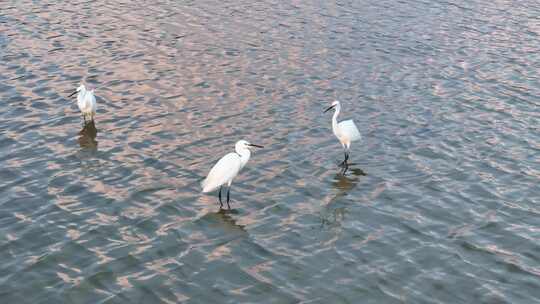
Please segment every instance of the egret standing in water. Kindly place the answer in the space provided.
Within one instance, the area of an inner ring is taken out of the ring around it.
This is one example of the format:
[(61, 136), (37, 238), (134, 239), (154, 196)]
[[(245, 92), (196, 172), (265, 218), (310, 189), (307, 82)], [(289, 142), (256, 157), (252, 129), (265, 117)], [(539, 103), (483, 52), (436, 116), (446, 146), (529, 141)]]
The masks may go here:
[(77, 94), (77, 103), (79, 108), (82, 113), (85, 124), (86, 124), (87, 118), (93, 122), (96, 111), (96, 100), (94, 94), (94, 90), (87, 90), (84, 84), (81, 84), (77, 89), (77, 90), (68, 96), (70, 97)]
[(340, 102), (336, 100), (324, 112), (326, 112), (334, 108), (335, 112), (332, 118), (332, 126), (333, 132), (343, 146), (345, 158), (341, 164), (344, 167), (343, 174), (347, 171), (348, 167), (347, 161), (349, 158), (350, 148), (351, 142), (361, 139), (361, 135), (358, 129), (353, 120), (349, 120), (343, 121), (338, 123), (337, 117), (340, 113), (341, 107)]
[(262, 148), (262, 146), (251, 144), (243, 139), (235, 143), (235, 152), (227, 154), (223, 157), (213, 166), (205, 180), (201, 182), (202, 190), (203, 193), (207, 193), (215, 190), (219, 187), (219, 196), (220, 208), (224, 207), (223, 206), (221, 195), (223, 185), (227, 184), (227, 205), (230, 210), (229, 200), (230, 202), (230, 188), (232, 181), (237, 175), (241, 169), (245, 166), (249, 159), (251, 154), (249, 147), (255, 147)]

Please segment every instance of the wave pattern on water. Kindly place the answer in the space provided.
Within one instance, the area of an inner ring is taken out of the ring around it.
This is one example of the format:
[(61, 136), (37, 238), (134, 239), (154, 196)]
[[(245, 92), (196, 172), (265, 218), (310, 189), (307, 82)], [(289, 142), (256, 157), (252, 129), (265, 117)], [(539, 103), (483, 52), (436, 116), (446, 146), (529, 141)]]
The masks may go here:
[[(84, 2), (4, 1), (0, 15), (0, 300), (6, 303), (140, 303), (241, 303), (373, 303), (508, 303), (536, 303), (540, 297), (539, 162), (540, 156), (539, 7), (536, 1), (356, 1), (256, 1), (169, 1), (146, 2), (97, 0)], [(256, 152), (231, 189), (234, 212), (220, 212), (214, 195), (200, 195), (199, 182), (218, 157), (232, 150), (234, 142), (242, 137), (267, 147)], [(340, 146), (330, 131), (330, 116), (321, 112), (334, 99), (342, 100), (345, 118), (354, 118), (363, 135), (363, 142), (353, 144), (353, 165), (347, 177), (339, 175)], [(83, 127), (74, 99), (66, 97), (83, 81), (95, 88), (99, 105), (95, 125)]]

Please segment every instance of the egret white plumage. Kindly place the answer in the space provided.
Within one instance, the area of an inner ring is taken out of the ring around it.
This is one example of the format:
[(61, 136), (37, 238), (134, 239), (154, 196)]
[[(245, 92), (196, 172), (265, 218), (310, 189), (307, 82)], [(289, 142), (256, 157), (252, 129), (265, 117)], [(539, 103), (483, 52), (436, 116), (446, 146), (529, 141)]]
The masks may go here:
[(83, 116), (84, 122), (86, 123), (87, 116), (93, 122), (96, 111), (97, 106), (96, 101), (94, 94), (94, 90), (87, 90), (84, 84), (81, 84), (77, 89), (77, 90), (68, 96), (70, 97), (77, 94), (77, 103), (80, 110)]
[(215, 190), (219, 188), (219, 196), (218, 194), (221, 209), (223, 206), (221, 195), (222, 188), (226, 183), (227, 187), (227, 205), (230, 210), (229, 200), (230, 202), (230, 188), (232, 181), (237, 175), (242, 168), (246, 165), (251, 155), (249, 148), (252, 147), (264, 148), (261, 146), (252, 144), (244, 140), (241, 140), (235, 143), (235, 152), (226, 154), (213, 166), (205, 180), (201, 181), (202, 191), (204, 194)]
[(337, 123), (337, 116), (340, 114), (341, 108), (340, 102), (336, 100), (324, 112), (326, 112), (332, 109), (335, 109), (335, 112), (332, 118), (332, 127), (334, 135), (336, 136), (342, 145), (344, 150), (345, 158), (342, 164), (344, 168), (343, 174), (347, 171), (348, 167), (347, 161), (349, 158), (350, 148), (351, 142), (356, 141), (361, 139), (361, 135), (358, 129), (353, 120), (348, 120)]

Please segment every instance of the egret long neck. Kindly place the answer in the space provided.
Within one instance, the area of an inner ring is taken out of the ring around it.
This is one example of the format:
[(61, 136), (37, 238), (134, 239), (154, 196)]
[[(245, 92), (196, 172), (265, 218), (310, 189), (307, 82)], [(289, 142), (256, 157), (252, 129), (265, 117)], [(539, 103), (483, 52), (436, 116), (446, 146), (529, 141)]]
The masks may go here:
[(235, 151), (240, 155), (241, 166), (240, 170), (241, 169), (246, 165), (250, 158), (250, 154), (251, 154), (249, 149), (243, 149)]
[(341, 108), (339, 104), (335, 106), (335, 111), (332, 118), (332, 127), (334, 134), (338, 135), (337, 134), (338, 130), (338, 126), (337, 117), (340, 113), (340, 108)]

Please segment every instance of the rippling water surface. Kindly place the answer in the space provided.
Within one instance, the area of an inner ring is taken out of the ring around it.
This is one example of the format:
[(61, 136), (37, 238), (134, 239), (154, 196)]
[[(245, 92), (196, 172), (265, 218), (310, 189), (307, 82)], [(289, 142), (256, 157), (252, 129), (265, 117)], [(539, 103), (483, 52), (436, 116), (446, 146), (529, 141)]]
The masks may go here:
[[(540, 41), (540, 6), (536, 0), (364, 1), (111, 1), (2, 1), (0, 16), (0, 301), (6, 303), (540, 303)], [(220, 156), (231, 151), (239, 138), (266, 146), (256, 152), (231, 189), (233, 212), (220, 212), (215, 195), (201, 195), (199, 183)], [(352, 169), (343, 177), (336, 165), (344, 156), (330, 129), (331, 114), (321, 112), (333, 99), (341, 99), (345, 113), (340, 118), (353, 118), (363, 134), (363, 142), (353, 144)], [(95, 124), (84, 127), (74, 99), (67, 97), (82, 81), (95, 88), (99, 107)]]

